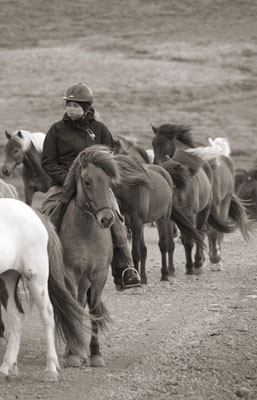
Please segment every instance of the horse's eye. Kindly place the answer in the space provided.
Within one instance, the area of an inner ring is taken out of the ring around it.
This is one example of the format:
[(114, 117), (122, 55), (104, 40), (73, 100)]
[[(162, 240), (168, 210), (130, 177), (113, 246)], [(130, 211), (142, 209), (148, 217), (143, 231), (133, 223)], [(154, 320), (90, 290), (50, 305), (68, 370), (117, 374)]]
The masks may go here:
[(17, 149), (16, 149), (14, 150), (14, 154), (16, 154), (20, 151)]
[(84, 185), (89, 188), (90, 187), (92, 186), (90, 181), (84, 181)]

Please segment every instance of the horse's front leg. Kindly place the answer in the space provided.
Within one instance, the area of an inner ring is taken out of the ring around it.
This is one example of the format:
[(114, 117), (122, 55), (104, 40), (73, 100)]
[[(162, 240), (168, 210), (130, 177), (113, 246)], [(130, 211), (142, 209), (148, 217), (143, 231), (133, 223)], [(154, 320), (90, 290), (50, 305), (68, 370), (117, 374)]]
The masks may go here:
[(102, 355), (100, 351), (100, 346), (99, 342), (98, 333), (99, 329), (104, 330), (108, 328), (108, 324), (112, 321), (108, 311), (105, 306), (101, 300), (101, 295), (107, 279), (108, 271), (108, 266), (105, 271), (100, 271), (101, 273), (95, 280), (88, 291), (88, 304), (90, 313), (92, 317), (91, 321), (91, 325), (92, 331), (90, 343), (90, 365), (93, 367), (104, 367), (105, 363)]
[(165, 288), (169, 287), (168, 269), (167, 262), (168, 242), (168, 225), (167, 221), (165, 217), (161, 217), (156, 223), (159, 235), (159, 241), (158, 243), (161, 254), (161, 286)]
[(168, 278), (170, 283), (174, 283), (175, 281), (175, 276), (174, 257), (175, 246), (174, 239), (174, 224), (172, 221), (168, 221), (168, 266)]
[(24, 191), (25, 199), (25, 203), (30, 206), (32, 205), (33, 196), (35, 192), (35, 190), (32, 186), (28, 185), (24, 182)]
[(131, 222), (132, 240), (132, 256), (135, 269), (139, 272), (141, 279), (141, 284), (147, 285), (147, 277), (144, 268), (143, 272), (140, 264), (141, 258), (141, 251), (140, 246), (143, 228), (143, 223), (139, 219)]

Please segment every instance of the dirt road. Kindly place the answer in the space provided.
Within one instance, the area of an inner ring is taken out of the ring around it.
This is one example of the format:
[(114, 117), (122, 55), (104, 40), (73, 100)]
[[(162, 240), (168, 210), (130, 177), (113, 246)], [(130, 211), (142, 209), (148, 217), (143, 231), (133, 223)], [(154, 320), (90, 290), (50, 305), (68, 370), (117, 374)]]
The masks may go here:
[[(0, 399), (9, 400), (17, 399), (32, 400), (38, 399), (73, 400), (89, 399), (94, 400), (170, 399), (179, 400), (229, 400), (240, 398), (257, 399), (257, 360), (256, 337), (257, 301), (256, 239), (246, 245), (238, 232), (225, 238), (224, 247), (224, 269), (219, 272), (211, 272), (207, 266), (204, 274), (194, 281), (188, 281), (184, 273), (184, 255), (182, 246), (178, 243), (175, 254), (177, 273), (176, 283), (168, 289), (159, 288), (160, 258), (157, 245), (157, 233), (155, 228), (146, 227), (145, 232), (148, 249), (148, 286), (143, 296), (133, 296), (115, 292), (110, 275), (105, 289), (104, 301), (113, 318), (113, 323), (108, 332), (101, 336), (102, 351), (106, 364), (106, 368), (94, 369), (86, 365), (79, 369), (67, 368), (61, 369), (58, 383), (46, 383), (39, 380), (45, 365), (45, 343), (41, 324), (36, 310), (27, 316), (24, 328), (19, 359), (20, 379), (12, 378), (8, 381), (2, 379)], [(64, 365), (63, 353), (64, 347), (60, 343), (58, 350), (61, 364)], [(1, 347), (1, 359), (5, 351)]]

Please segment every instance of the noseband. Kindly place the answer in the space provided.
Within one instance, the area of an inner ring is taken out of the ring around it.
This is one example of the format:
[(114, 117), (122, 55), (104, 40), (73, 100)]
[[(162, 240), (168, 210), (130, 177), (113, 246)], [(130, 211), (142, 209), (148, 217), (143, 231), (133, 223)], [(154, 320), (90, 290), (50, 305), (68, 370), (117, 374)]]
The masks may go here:
[(108, 206), (105, 206), (98, 209), (94, 208), (90, 203), (90, 200), (87, 193), (82, 177), (80, 175), (81, 184), (83, 192), (84, 198), (85, 198), (85, 202), (83, 207), (79, 206), (76, 202), (76, 206), (84, 212), (89, 214), (93, 216), (96, 220), (97, 218), (97, 214), (101, 211), (105, 209), (111, 210), (112, 212), (112, 208)]

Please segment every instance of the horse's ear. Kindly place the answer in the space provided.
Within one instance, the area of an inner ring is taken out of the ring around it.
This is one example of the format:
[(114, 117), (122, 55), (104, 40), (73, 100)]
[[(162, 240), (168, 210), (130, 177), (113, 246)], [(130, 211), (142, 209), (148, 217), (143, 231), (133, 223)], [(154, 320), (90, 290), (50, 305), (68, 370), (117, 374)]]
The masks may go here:
[(88, 160), (86, 155), (84, 154), (86, 153), (82, 153), (80, 156), (80, 165), (84, 168), (86, 168), (88, 165)]
[(12, 135), (11, 137), (11, 133), (10, 135), (7, 130), (5, 130), (5, 134), (8, 140), (11, 139)]
[(23, 133), (19, 130), (17, 134), (17, 137), (18, 135), (21, 139), (23, 137), (22, 134)]
[(157, 132), (157, 128), (150, 123), (150, 127), (151, 126), (153, 131), (156, 136)]

